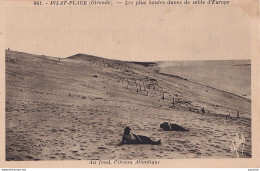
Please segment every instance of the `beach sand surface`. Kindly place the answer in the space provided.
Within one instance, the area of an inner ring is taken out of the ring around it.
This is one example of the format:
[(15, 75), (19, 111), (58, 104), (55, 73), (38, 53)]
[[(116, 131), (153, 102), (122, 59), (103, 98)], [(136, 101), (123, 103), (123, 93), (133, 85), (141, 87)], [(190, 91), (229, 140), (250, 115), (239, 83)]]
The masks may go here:
[[(198, 158), (234, 158), (238, 156), (230, 148), (236, 135), (243, 135), (245, 139), (243, 154), (241, 145), (238, 150), (239, 157), (247, 158), (252, 156), (251, 143), (251, 100), (241, 96), (179, 77), (160, 73), (156, 64), (149, 64), (110, 60), (81, 54), (75, 55), (66, 59), (35, 55), (8, 50), (6, 56), (6, 160), (10, 161), (45, 160), (79, 160), (102, 159), (175, 159)], [(162, 145), (128, 145), (116, 146), (122, 139), (123, 129), (128, 125), (133, 133), (147, 136), (154, 140), (162, 140)], [(164, 122), (171, 122), (187, 128), (190, 132), (162, 131), (159, 125)], [(238, 110), (241, 118), (236, 118)], [(205, 113), (200, 112), (204, 106)]]

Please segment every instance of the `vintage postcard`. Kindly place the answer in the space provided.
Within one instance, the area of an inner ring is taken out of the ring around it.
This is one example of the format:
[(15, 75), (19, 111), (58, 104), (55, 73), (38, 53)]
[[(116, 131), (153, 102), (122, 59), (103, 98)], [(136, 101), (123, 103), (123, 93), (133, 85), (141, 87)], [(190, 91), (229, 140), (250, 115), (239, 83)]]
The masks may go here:
[(4, 0), (0, 2), (1, 14), (0, 41), (1, 49), (1, 129), (0, 168), (57, 167), (207, 167), (238, 167), (255, 168), (259, 167), (260, 152), (259, 135), (260, 112), (259, 103), (259, 1), (254, 0), (73, 0)]

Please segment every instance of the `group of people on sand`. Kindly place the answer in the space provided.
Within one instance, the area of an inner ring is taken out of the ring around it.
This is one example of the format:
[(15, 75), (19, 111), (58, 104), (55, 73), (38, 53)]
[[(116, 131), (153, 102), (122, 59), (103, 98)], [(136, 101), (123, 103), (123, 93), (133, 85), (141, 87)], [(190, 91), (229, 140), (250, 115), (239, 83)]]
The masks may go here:
[[(131, 133), (131, 131), (130, 127), (126, 126), (124, 130), (124, 131), (123, 135), (122, 140), (118, 145), (129, 144), (145, 144), (160, 145), (161, 143), (161, 139), (157, 141), (154, 141), (150, 138), (146, 136), (141, 135), (137, 135), (133, 133)], [(165, 131), (188, 131), (188, 130), (176, 124), (172, 124), (167, 122), (163, 122), (165, 123), (160, 124), (160, 128), (161, 128)]]

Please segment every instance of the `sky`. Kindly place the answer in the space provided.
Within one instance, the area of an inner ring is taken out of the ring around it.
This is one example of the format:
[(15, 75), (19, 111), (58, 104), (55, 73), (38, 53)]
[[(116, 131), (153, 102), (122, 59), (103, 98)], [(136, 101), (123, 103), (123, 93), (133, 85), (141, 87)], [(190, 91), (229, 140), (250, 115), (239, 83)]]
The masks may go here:
[(67, 57), (79, 53), (89, 54), (107, 58), (132, 61), (163, 61), (186, 60), (212, 60), (251, 59), (251, 40), (252, 18), (248, 10), (251, 6), (245, 2), (243, 7), (233, 4), (228, 6), (214, 5), (192, 5), (182, 6), (178, 5), (162, 6), (90, 6), (75, 7), (53, 6), (33, 6), (31, 2), (19, 1), (5, 1), (5, 48), (34, 54), (61, 57)]

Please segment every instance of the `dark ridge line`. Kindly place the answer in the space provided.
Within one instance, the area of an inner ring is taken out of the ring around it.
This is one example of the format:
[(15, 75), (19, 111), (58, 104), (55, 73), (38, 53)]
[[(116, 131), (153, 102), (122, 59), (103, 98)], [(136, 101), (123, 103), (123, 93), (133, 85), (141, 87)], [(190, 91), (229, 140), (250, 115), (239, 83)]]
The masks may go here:
[(97, 56), (93, 55), (79, 53), (65, 58), (66, 59), (72, 58), (73, 60), (73, 57), (78, 57), (76, 56), (81, 57), (79, 56), (84, 57), (91, 57), (105, 60), (114, 61), (120, 62), (131, 63), (146, 66), (144, 67), (150, 66), (154, 66), (159, 64), (156, 62), (150, 62), (134, 61), (129, 61), (125, 60), (113, 59), (102, 57)]
[(90, 58), (94, 58), (101, 59), (105, 60), (103, 59), (108, 60), (113, 60), (111, 59), (105, 58), (92, 55), (79, 53), (65, 58), (66, 59), (75, 59), (75, 57), (80, 57), (85, 58), (83, 57), (88, 58), (86, 57)]
[[(34, 54), (20, 51), (17, 51), (9, 49), (10, 50), (6, 49), (5, 48), (5, 52), (9, 52), (21, 53), (25, 55), (28, 55), (38, 57), (55, 58), (59, 59), (59, 58), (64, 60), (65, 59), (75, 59), (75, 57), (83, 57), (81, 58), (87, 57), (95, 59), (95, 58), (98, 59), (109, 61), (113, 61), (127, 63), (139, 64), (139, 65), (143, 63), (146, 64), (146, 63), (150, 65), (159, 65), (155, 62), (145, 62), (129, 61), (125, 60), (111, 59), (88, 54), (78, 53), (74, 55), (70, 56), (63, 58), (65, 57), (58, 57), (42, 55), (36, 54), (38, 55)], [(5, 53), (6, 56), (7, 53)]]
[(251, 66), (251, 64), (235, 64), (237, 65), (232, 65), (235, 66)]
[(82, 59), (86, 58), (90, 58), (98, 60), (101, 60), (115, 62), (128, 63), (130, 62), (116, 59), (111, 59), (103, 57), (101, 57), (93, 55), (79, 53), (65, 58), (63, 59), (71, 59), (75, 60), (77, 57), (81, 57)]
[(85, 61), (84, 58), (89, 59), (98, 60), (102, 60), (108, 62), (115, 62), (115, 64), (131, 64), (138, 65), (144, 67), (154, 66), (158, 66), (158, 63), (154, 62), (145, 62), (129, 61), (121, 60), (105, 58), (104, 57), (100, 57), (92, 55), (84, 54), (79, 53), (79, 54), (74, 55), (66, 58), (64, 59), (71, 59), (76, 60), (78, 56), (80, 58), (78, 59)]
[(189, 81), (188, 79), (178, 76), (170, 74), (163, 73), (158, 71), (159, 70), (155, 70), (155, 72), (161, 75), (164, 75), (169, 77), (176, 78), (184, 80)]
[(141, 62), (133, 61), (129, 61), (127, 62), (133, 63), (139, 65), (145, 66), (146, 67), (151, 66), (155, 66), (159, 65), (155, 62)]
[(142, 62), (132, 61), (128, 61), (113, 59), (106, 58), (92, 55), (79, 53), (68, 57), (63, 58), (57, 57), (48, 56), (44, 55), (37, 55), (29, 53), (19, 51), (11, 50), (6, 49), (5, 52), (6, 50), (5, 57), (7, 54), (7, 52), (11, 52), (25, 55), (29, 55), (31, 57), (39, 58), (43, 58), (49, 60), (50, 58), (53, 59), (61, 59), (65, 60), (68, 59), (77, 60), (77, 56), (79, 60), (85, 61), (84, 58), (87, 59), (98, 60), (102, 60), (108, 62), (115, 62), (123, 64), (132, 64), (141, 65), (145, 67), (152, 66), (154, 66), (159, 65), (155, 62)]
[(47, 58), (55, 59), (59, 59), (60, 57), (49, 56), (43, 55), (38, 55), (25, 52), (18, 51), (12, 50), (10, 50), (6, 49), (5, 52), (5, 57), (7, 57), (7, 52), (11, 52), (25, 55), (31, 55), (28, 57), (42, 58), (49, 59)]
[[(19, 51), (11, 50), (6, 49), (5, 52), (13, 52), (27, 55), (38, 56), (46, 56), (44, 55), (37, 55), (24, 52)], [(4, 54), (7, 55), (7, 53)]]

